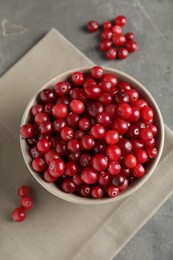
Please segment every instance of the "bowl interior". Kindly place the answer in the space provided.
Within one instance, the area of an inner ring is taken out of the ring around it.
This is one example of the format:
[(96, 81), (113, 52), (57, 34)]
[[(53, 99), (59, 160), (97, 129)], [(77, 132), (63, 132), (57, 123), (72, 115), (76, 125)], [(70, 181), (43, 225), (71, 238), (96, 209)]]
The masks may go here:
[[(74, 203), (91, 205), (107, 203), (113, 202), (124, 198), (128, 196), (135, 191), (140, 187), (146, 182), (153, 172), (158, 163), (163, 149), (164, 141), (164, 126), (162, 117), (159, 109), (154, 99), (144, 86), (132, 77), (120, 71), (113, 69), (108, 68), (104, 68), (104, 73), (115, 73), (119, 80), (124, 81), (128, 81), (139, 93), (142, 98), (146, 99), (148, 103), (154, 111), (154, 119), (159, 131), (158, 133), (156, 147), (158, 150), (158, 154), (156, 158), (152, 160), (148, 163), (146, 168), (147, 174), (145, 175), (134, 183), (129, 186), (126, 190), (121, 192), (117, 197), (113, 198), (105, 198), (98, 200), (91, 199), (85, 198), (80, 197), (73, 194), (68, 194), (63, 192), (53, 183), (47, 183), (42, 179), (41, 175), (33, 171), (31, 165), (31, 160), (30, 156), (28, 152), (28, 147), (25, 140), (20, 137), (20, 141), (23, 157), (28, 168), (31, 173), (38, 182), (47, 190), (56, 196), (63, 199)], [(87, 67), (88, 68), (79, 68), (72, 70), (68, 71), (57, 76), (44, 85), (31, 99), (28, 104), (24, 112), (22, 120), (21, 125), (25, 124), (30, 121), (31, 117), (31, 107), (37, 103), (37, 97), (40, 91), (46, 88), (53, 87), (57, 82), (65, 80), (70, 77), (71, 74), (75, 71), (87, 72), (91, 69)]]

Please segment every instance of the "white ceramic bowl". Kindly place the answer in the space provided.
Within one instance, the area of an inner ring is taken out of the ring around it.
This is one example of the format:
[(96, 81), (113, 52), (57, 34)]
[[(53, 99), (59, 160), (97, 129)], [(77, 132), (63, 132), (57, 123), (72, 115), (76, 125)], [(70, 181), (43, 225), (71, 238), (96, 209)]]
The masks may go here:
[[(164, 126), (162, 116), (160, 112), (159, 108), (156, 102), (152, 96), (142, 84), (132, 77), (125, 73), (118, 70), (104, 67), (106, 68), (103, 68), (105, 73), (115, 73), (119, 80), (129, 82), (139, 93), (142, 98), (146, 99), (148, 103), (154, 111), (154, 119), (159, 131), (158, 130), (157, 142), (156, 146), (158, 150), (158, 154), (156, 158), (150, 161), (147, 165), (146, 170), (146, 174), (128, 187), (125, 191), (120, 192), (118, 196), (114, 198), (104, 198), (99, 200), (80, 197), (76, 195), (66, 193), (57, 188), (55, 184), (51, 183), (47, 183), (42, 179), (40, 175), (33, 170), (31, 166), (31, 158), (28, 152), (28, 147), (25, 140), (20, 137), (21, 150), (23, 155), (24, 160), (30, 172), (39, 183), (47, 190), (54, 195), (58, 197), (67, 201), (79, 204), (84, 204), (93, 205), (110, 203), (124, 198), (128, 196), (134, 192), (138, 189), (150, 178), (158, 163), (160, 159), (162, 152), (164, 144)], [(54, 86), (57, 82), (65, 80), (75, 71), (80, 71), (86, 73), (92, 68), (87, 67), (85, 68), (77, 68), (63, 73), (55, 77), (39, 89), (31, 99), (28, 104), (24, 112), (21, 124), (22, 125), (26, 124), (29, 120), (31, 115), (30, 113), (31, 107), (37, 103), (36, 99), (40, 91), (47, 88)]]

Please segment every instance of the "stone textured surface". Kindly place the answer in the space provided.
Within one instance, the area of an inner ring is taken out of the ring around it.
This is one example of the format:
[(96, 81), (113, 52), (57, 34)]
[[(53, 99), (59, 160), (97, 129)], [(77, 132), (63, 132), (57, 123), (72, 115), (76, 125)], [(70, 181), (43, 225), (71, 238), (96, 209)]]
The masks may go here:
[[(0, 3), (0, 76), (8, 69), (54, 26), (57, 29), (92, 60), (98, 64), (115, 68), (125, 71), (133, 76), (146, 86), (156, 99), (163, 115), (165, 123), (173, 129), (173, 118), (172, 114), (173, 108), (173, 89), (172, 85), (173, 79), (173, 7), (173, 0), (155, 0), (151, 1), (137, 0), (110, 0), (106, 1), (100, 0), (76, 0), (72, 1), (68, 0), (32, 0), (28, 1), (24, 0), (1, 0)], [(171, 197), (147, 224), (139, 231), (116, 257), (116, 260), (155, 260), (159, 259), (168, 260), (173, 260), (173, 227), (172, 223), (173, 213), (173, 197)], [(128, 20), (128, 24), (125, 29), (127, 31), (133, 31), (136, 35), (136, 39), (139, 43), (139, 51), (124, 61), (106, 61), (97, 49), (98, 41), (98, 35), (84, 32), (84, 26), (88, 20), (95, 19), (100, 23), (106, 20), (113, 18), (119, 14), (123, 14), (127, 16)]]

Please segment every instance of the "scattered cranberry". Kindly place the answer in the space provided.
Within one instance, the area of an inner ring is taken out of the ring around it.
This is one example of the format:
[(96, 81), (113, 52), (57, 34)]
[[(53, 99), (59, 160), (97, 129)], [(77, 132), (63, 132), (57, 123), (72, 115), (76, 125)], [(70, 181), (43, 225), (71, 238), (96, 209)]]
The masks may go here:
[(19, 222), (23, 221), (26, 217), (26, 214), (25, 209), (21, 208), (17, 208), (15, 209), (14, 209), (12, 213), (12, 217), (15, 222)]
[(97, 31), (99, 27), (97, 22), (95, 21), (89, 21), (87, 24), (87, 30), (90, 32), (96, 32)]
[(127, 49), (128, 48), (121, 47), (118, 51), (118, 58), (121, 59), (126, 59), (128, 57), (129, 53)]
[(126, 44), (126, 47), (130, 54), (131, 53), (137, 51), (138, 47), (138, 45), (135, 41), (131, 40), (128, 40)]
[(120, 26), (124, 26), (126, 24), (127, 20), (125, 16), (121, 15), (119, 16), (117, 16), (114, 21), (115, 24)]
[(117, 53), (116, 49), (113, 47), (109, 48), (106, 52), (106, 57), (111, 60), (114, 59), (116, 59)]
[(24, 197), (28, 196), (28, 195), (30, 192), (30, 188), (28, 186), (24, 185), (20, 186), (18, 190), (18, 194), (20, 197)]
[(32, 198), (27, 196), (26, 198), (26, 196), (22, 198), (21, 203), (21, 207), (22, 207), (27, 210), (33, 209), (32, 208), (34, 204), (33, 199)]

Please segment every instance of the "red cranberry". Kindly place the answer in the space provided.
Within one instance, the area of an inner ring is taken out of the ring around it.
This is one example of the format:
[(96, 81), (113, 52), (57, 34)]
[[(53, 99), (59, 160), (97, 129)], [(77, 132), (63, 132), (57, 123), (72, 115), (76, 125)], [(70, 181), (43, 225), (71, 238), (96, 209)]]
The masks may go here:
[(129, 154), (125, 156), (123, 161), (125, 166), (126, 167), (130, 169), (135, 167), (137, 164), (137, 160), (135, 156), (131, 154)]
[(84, 135), (81, 140), (81, 145), (83, 149), (88, 150), (92, 149), (95, 143), (93, 137), (92, 137), (88, 135)]
[(50, 145), (50, 142), (45, 138), (41, 139), (37, 142), (37, 148), (39, 152), (43, 153), (47, 153), (49, 151), (51, 143)]
[(33, 199), (30, 197), (26, 196), (22, 198), (21, 203), (21, 207), (22, 207), (27, 210), (33, 209), (32, 208), (34, 204)]
[(121, 15), (119, 16), (117, 16), (114, 21), (116, 25), (118, 25), (122, 27), (126, 24), (127, 20), (125, 16)]
[(101, 93), (101, 89), (96, 85), (87, 85), (89, 86), (84, 86), (84, 95), (89, 98), (94, 99), (98, 99), (100, 97)]
[(146, 146), (146, 151), (148, 155), (148, 157), (152, 159), (156, 157), (158, 152), (157, 153), (157, 149), (155, 147), (149, 146), (147, 148)]
[(85, 134), (86, 133), (82, 130), (77, 130), (75, 133), (74, 138), (80, 140), (81, 140), (81, 139)]
[(106, 143), (109, 145), (113, 145), (117, 143), (119, 139), (119, 135), (117, 131), (115, 130), (110, 130), (108, 131), (107, 131), (104, 138)]
[(105, 133), (105, 128), (99, 124), (97, 124), (93, 126), (90, 131), (91, 136), (96, 139), (102, 139), (104, 137)]
[(100, 37), (101, 35), (102, 40), (110, 40), (112, 37), (112, 31), (109, 29), (104, 30), (102, 31)]
[(31, 124), (26, 124), (20, 127), (20, 135), (24, 138), (32, 138), (35, 133), (35, 129), (33, 125)]
[(99, 175), (98, 182), (101, 186), (108, 185), (110, 184), (111, 178), (110, 174), (107, 172), (101, 172)]
[(128, 57), (129, 53), (127, 49), (123, 47), (121, 47), (118, 51), (118, 58), (121, 59), (126, 59)]
[(74, 132), (72, 128), (70, 127), (65, 127), (61, 129), (60, 134), (61, 138), (66, 141), (68, 141), (72, 139), (74, 135)]
[(132, 141), (131, 139), (132, 146), (132, 150), (135, 151), (139, 150), (144, 148), (144, 144), (141, 140), (137, 139), (133, 139)]
[(62, 190), (67, 193), (72, 193), (76, 190), (76, 186), (73, 182), (71, 178), (68, 178), (64, 179), (61, 185)]
[(96, 32), (98, 30), (99, 26), (97, 22), (93, 20), (94, 21), (89, 21), (87, 24), (87, 30), (90, 32)]
[(67, 150), (68, 152), (67, 147), (67, 143), (63, 140), (61, 140), (57, 142), (56, 147), (56, 152), (59, 154), (63, 155), (67, 155)]
[(67, 124), (68, 126), (74, 129), (76, 129), (78, 126), (79, 121), (80, 117), (79, 114), (77, 114), (72, 112), (68, 114), (66, 118)]
[(58, 97), (58, 98), (56, 102), (56, 104), (62, 104), (69, 105), (70, 101), (70, 97), (68, 96), (62, 96)]
[(124, 184), (120, 186), (119, 187), (120, 192), (121, 191), (126, 190), (129, 184), (128, 181), (128, 179), (125, 179)]
[(105, 75), (104, 73), (102, 80), (104, 81), (111, 82), (112, 86), (115, 87), (117, 86), (118, 82), (118, 77), (117, 79), (116, 75), (110, 73), (106, 73)]
[(26, 213), (24, 209), (22, 208), (17, 208), (15, 209), (14, 209), (12, 213), (12, 217), (15, 222), (19, 222), (23, 221), (26, 217)]
[(80, 194), (82, 197), (86, 197), (86, 198), (90, 197), (91, 193), (91, 186), (87, 184), (83, 184), (80, 188)]
[(52, 149), (50, 150), (46, 153), (44, 154), (44, 158), (47, 164), (49, 164), (52, 160), (57, 159), (59, 159), (61, 155), (57, 153), (55, 149)]
[(56, 119), (53, 123), (54, 129), (56, 132), (60, 132), (60, 130), (66, 126), (67, 126), (67, 122), (63, 119), (60, 118)]
[(97, 181), (98, 177), (98, 175), (97, 171), (96, 171), (91, 167), (87, 167), (83, 169), (81, 173), (81, 179), (87, 184), (93, 184)]
[(78, 169), (78, 167), (76, 163), (71, 161), (72, 162), (67, 162), (65, 166), (65, 174), (68, 176), (73, 176), (77, 173)]
[(108, 196), (112, 198), (117, 196), (119, 193), (119, 188), (113, 185), (109, 185), (108, 188)]
[(122, 30), (121, 26), (117, 25), (114, 25), (112, 28), (113, 35), (121, 35), (122, 34)]
[(154, 138), (158, 133), (158, 129), (156, 125), (152, 124), (151, 123), (148, 127), (148, 129), (150, 129), (152, 131), (153, 135)]
[(138, 50), (138, 45), (135, 41), (131, 40), (128, 40), (126, 44), (126, 47), (129, 52), (130, 53), (134, 52)]
[(79, 121), (79, 128), (82, 130), (86, 131), (90, 129), (91, 124), (89, 120), (90, 119), (85, 118), (81, 118)]
[(77, 175), (74, 175), (72, 179), (74, 184), (77, 186), (81, 185), (83, 182), (81, 178), (81, 175), (79, 174), (75, 174)]
[(111, 82), (104, 81), (100, 81), (98, 85), (100, 88), (102, 92), (110, 92), (112, 86)]
[(85, 79), (84, 78), (84, 74), (80, 72), (74, 72), (71, 77), (72, 82), (75, 86), (79, 86), (83, 84)]
[(91, 163), (92, 166), (96, 171), (101, 172), (106, 170), (108, 166), (108, 159), (105, 155), (101, 154), (97, 154), (92, 158)]
[(132, 145), (131, 141), (125, 138), (121, 138), (121, 140), (120, 138), (117, 144), (121, 150), (121, 152), (123, 156), (128, 154), (132, 152)]
[(70, 139), (72, 140), (68, 141), (67, 147), (70, 152), (78, 152), (80, 149), (80, 142), (76, 139)]
[(137, 150), (135, 154), (136, 157), (139, 164), (140, 163), (142, 164), (148, 161), (148, 156), (146, 151), (141, 149), (139, 150)]
[(110, 123), (110, 118), (108, 114), (104, 112), (100, 112), (102, 113), (97, 114), (97, 123), (105, 127), (109, 125)]
[(123, 185), (125, 181), (125, 177), (123, 175), (119, 174), (115, 175), (117, 176), (113, 176), (112, 180), (112, 184), (117, 187), (119, 187)]
[(104, 111), (108, 114), (111, 119), (113, 119), (115, 116), (116, 106), (112, 104), (108, 104), (110, 105), (106, 105), (104, 109)]
[(18, 196), (23, 197), (24, 197), (28, 196), (30, 192), (30, 188), (28, 186), (24, 185), (23, 185), (19, 187), (18, 192)]
[(84, 112), (85, 106), (84, 108), (84, 103), (79, 100), (75, 100), (75, 99), (71, 101), (70, 104), (70, 110), (75, 113), (78, 114), (80, 114)]
[(46, 121), (42, 122), (39, 126), (39, 129), (40, 133), (45, 134), (46, 135), (51, 133), (53, 129), (53, 127), (52, 123), (48, 121)]
[(53, 106), (52, 111), (54, 117), (57, 118), (64, 118), (66, 117), (68, 113), (68, 109), (67, 105), (63, 104), (57, 104)]
[(105, 29), (110, 29), (112, 27), (112, 23), (108, 21), (107, 21), (105, 22), (104, 22), (102, 26), (104, 30)]
[(151, 130), (147, 128), (140, 128), (139, 132), (139, 136), (142, 142), (146, 142), (150, 141), (153, 137), (153, 134)]
[(134, 34), (133, 32), (127, 32), (125, 35), (127, 40), (134, 40), (135, 35)]
[(96, 117), (98, 113), (104, 112), (103, 111), (104, 107), (103, 106), (100, 102), (89, 101), (91, 102), (88, 102), (86, 106), (88, 114), (90, 115), (88, 116)]
[(45, 162), (42, 158), (38, 157), (38, 158), (33, 159), (32, 163), (32, 167), (34, 171), (39, 172), (43, 172), (44, 171), (46, 167), (46, 163)]
[(125, 168), (123, 165), (121, 168), (121, 172), (120, 172), (124, 177), (128, 177), (129, 176), (131, 172), (129, 168)]
[(103, 51), (107, 51), (112, 45), (112, 41), (106, 40), (102, 41), (101, 41), (99, 45), (100, 50)]
[(134, 106), (140, 109), (144, 107), (144, 106), (148, 106), (147, 102), (145, 100), (141, 99), (137, 99), (133, 104), (133, 106)]
[(92, 156), (88, 153), (85, 153), (81, 155), (79, 161), (80, 165), (84, 167), (86, 167), (90, 165), (91, 157)]
[(41, 112), (44, 112), (44, 108), (43, 105), (39, 104), (37, 104), (33, 106), (31, 112), (34, 117), (37, 113)]
[(124, 35), (118, 34), (120, 35), (116, 35), (112, 37), (112, 41), (115, 46), (117, 47), (124, 46), (126, 43), (126, 37)]
[(134, 176), (138, 178), (142, 177), (145, 173), (145, 169), (142, 164), (141, 165), (140, 163), (136, 165), (132, 170), (133, 177)]
[(143, 120), (144, 121), (148, 121), (152, 119), (153, 119), (153, 114), (154, 116), (153, 111), (149, 106), (143, 106), (140, 111), (141, 113), (141, 117)]
[(68, 156), (68, 160), (71, 161), (78, 163), (79, 160), (81, 155), (80, 152), (70, 152)]
[(94, 66), (93, 68), (92, 66), (91, 73), (92, 77), (97, 80), (97, 79), (101, 79), (104, 73), (103, 68), (99, 66)]
[(49, 114), (47, 115), (52, 115), (52, 111), (53, 105), (52, 103), (47, 103), (44, 108), (45, 113)]
[(118, 87), (120, 91), (126, 91), (131, 89), (131, 85), (127, 82), (121, 81), (120, 83), (119, 81)]
[(108, 49), (105, 54), (107, 58), (108, 59), (113, 60), (111, 59), (116, 59), (117, 53), (116, 49), (113, 47), (112, 47)]
[(121, 166), (119, 162), (117, 161), (113, 161), (109, 163), (108, 172), (112, 175), (118, 175), (116, 174), (120, 173), (121, 169)]
[(36, 158), (40, 157), (41, 155), (41, 154), (38, 150), (36, 146), (32, 147), (30, 150), (30, 154), (33, 159)]
[(129, 97), (127, 93), (123, 91), (118, 91), (120, 92), (117, 92), (114, 96), (115, 101), (118, 105), (124, 103), (128, 103), (129, 101)]
[(102, 187), (100, 186), (94, 186), (91, 191), (91, 196), (95, 199), (99, 199), (103, 197), (104, 193), (104, 191)]
[(127, 121), (126, 121), (122, 119), (116, 118), (118, 119), (115, 119), (112, 123), (112, 127), (115, 131), (116, 129), (119, 134), (123, 134), (127, 132), (128, 128), (128, 125)]
[(119, 117), (123, 119), (127, 119), (131, 116), (132, 112), (132, 110), (131, 106), (126, 103), (122, 103), (118, 106), (117, 111), (118, 118)]
[(121, 152), (120, 148), (116, 145), (109, 145), (106, 149), (106, 155), (110, 161), (117, 161), (121, 156)]
[[(76, 88), (72, 89), (72, 91), (70, 92), (70, 96), (72, 100), (75, 99), (79, 100), (83, 102), (85, 102), (87, 98), (85, 97), (83, 89), (77, 88)], [(87, 82), (86, 80), (84, 84)]]
[(58, 82), (54, 87), (54, 89), (57, 95), (60, 96), (65, 96), (68, 92), (69, 94), (70, 89), (72, 88), (71, 84), (67, 81), (61, 81), (63, 82)]
[(50, 89), (45, 89), (40, 92), (40, 97), (41, 101), (45, 104), (50, 103), (54, 103), (56, 99), (56, 95), (54, 91)]
[(48, 170), (51, 176), (56, 177), (58, 177), (62, 175), (65, 171), (65, 165), (63, 160), (59, 159), (54, 159), (49, 163)]
[(100, 140), (96, 140), (95, 144), (92, 151), (93, 151), (94, 154), (100, 153), (104, 153), (107, 146), (103, 139), (98, 139)]
[(57, 179), (57, 177), (54, 177), (49, 174), (48, 170), (47, 169), (44, 173), (43, 177), (46, 182), (51, 183), (55, 182)]
[(129, 101), (132, 102), (134, 102), (139, 98), (139, 94), (138, 93), (135, 89), (131, 88), (132, 89), (126, 90), (126, 94), (127, 93), (129, 97)]
[(139, 108), (135, 107), (131, 107), (132, 111), (132, 112), (129, 118), (128, 119), (129, 122), (137, 122), (139, 120), (140, 116), (140, 112)]

